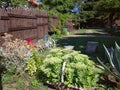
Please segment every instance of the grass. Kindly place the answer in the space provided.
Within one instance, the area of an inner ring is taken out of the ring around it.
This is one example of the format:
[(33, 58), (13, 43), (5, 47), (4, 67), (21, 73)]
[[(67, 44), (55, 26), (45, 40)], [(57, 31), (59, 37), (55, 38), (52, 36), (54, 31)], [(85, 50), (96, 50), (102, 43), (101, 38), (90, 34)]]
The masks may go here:
[(104, 30), (112, 35), (119, 36), (120, 36), (120, 28), (117, 29), (117, 30), (110, 28), (112, 29), (108, 28), (105, 28)]
[(39, 83), (35, 77), (32, 77), (27, 74), (25, 74), (19, 77), (14, 75), (15, 74), (11, 74), (7, 72), (7, 73), (2, 74), (3, 88), (3, 90), (48, 90), (48, 87), (44, 86), (40, 81)]
[(71, 32), (70, 33), (71, 35), (75, 34), (79, 35), (80, 34), (85, 34), (86, 33), (86, 29), (80, 29), (78, 30), (74, 30)]
[[(80, 30), (75, 30), (72, 32), (70, 32), (70, 35), (74, 35), (72, 34), (77, 35), (85, 35), (90, 33), (87, 33), (86, 30), (88, 29), (78, 29)], [(101, 32), (97, 29), (89, 29), (93, 32), (91, 33), (90, 34), (95, 35), (101, 35)]]
[(93, 33), (93, 34), (100, 35), (101, 33), (101, 32), (97, 30), (99, 29), (92, 29)]
[(99, 57), (104, 58), (105, 56), (104, 48), (103, 47), (103, 43), (106, 47), (110, 48), (108, 47), (114, 47), (114, 43), (117, 42), (120, 46), (120, 38), (114, 37), (81, 37), (83, 36), (79, 37), (80, 36), (76, 37), (67, 37), (61, 38), (61, 39), (57, 41), (57, 45), (60, 47), (62, 47), (66, 45), (72, 45), (76, 47), (74, 49), (78, 51), (82, 51), (80, 52), (85, 53), (86, 46), (88, 41), (92, 41), (99, 42), (98, 49), (97, 47), (97, 52), (94, 54), (90, 55), (89, 54), (90, 58), (97, 60), (94, 58)]

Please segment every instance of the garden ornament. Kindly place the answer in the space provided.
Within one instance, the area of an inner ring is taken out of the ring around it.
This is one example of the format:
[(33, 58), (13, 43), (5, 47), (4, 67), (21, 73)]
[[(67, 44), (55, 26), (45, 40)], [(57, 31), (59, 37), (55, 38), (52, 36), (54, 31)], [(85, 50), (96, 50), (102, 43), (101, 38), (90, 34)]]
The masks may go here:
[(33, 4), (33, 5), (38, 6), (43, 3), (41, 3), (41, 0), (40, 0), (29, 0), (27, 1)]

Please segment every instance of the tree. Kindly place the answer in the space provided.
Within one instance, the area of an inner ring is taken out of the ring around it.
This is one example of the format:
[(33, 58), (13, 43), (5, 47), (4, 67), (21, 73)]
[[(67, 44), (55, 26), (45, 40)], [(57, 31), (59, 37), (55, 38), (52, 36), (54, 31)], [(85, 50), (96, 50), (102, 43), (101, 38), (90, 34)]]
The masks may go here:
[(25, 4), (27, 1), (28, 0), (10, 0), (12, 4), (14, 7), (18, 7)]
[(21, 5), (23, 5), (28, 1), (26, 0), (1, 0), (0, 3), (2, 2), (6, 2), (11, 3), (12, 7), (17, 7)]
[(118, 0), (101, 0), (97, 1), (95, 6), (94, 9), (99, 13), (101, 14), (99, 15), (103, 14), (105, 18), (108, 18), (109, 22), (109, 26), (112, 27), (112, 25), (114, 22), (113, 21), (118, 18), (120, 18), (120, 1)]
[(66, 13), (70, 11), (70, 8), (73, 8), (74, 4), (72, 0), (50, 0), (52, 1), (47, 0), (43, 0), (43, 4), (45, 5), (44, 9), (53, 10), (55, 10), (62, 13)]
[(85, 23), (90, 20), (94, 18), (95, 18), (96, 13), (93, 8), (94, 4), (93, 0), (76, 0), (76, 3), (79, 4), (79, 14), (77, 14), (77, 17), (78, 23), (81, 23), (81, 27), (85, 27), (86, 26)]
[(74, 7), (74, 0), (49, 0), (51, 1), (47, 0), (43, 0), (42, 3), (43, 1), (43, 8), (41, 9), (47, 10), (50, 15), (55, 14), (57, 14), (61, 24), (63, 25), (61, 26), (65, 25), (66, 21), (71, 18), (75, 16), (74, 15), (73, 12), (72, 14), (70, 10)]

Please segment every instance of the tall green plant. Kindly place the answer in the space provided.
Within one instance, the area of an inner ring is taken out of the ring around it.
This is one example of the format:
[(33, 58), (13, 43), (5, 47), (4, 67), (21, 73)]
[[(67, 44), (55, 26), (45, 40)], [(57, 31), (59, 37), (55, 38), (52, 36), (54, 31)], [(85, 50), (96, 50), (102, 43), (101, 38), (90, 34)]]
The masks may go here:
[(99, 58), (97, 58), (99, 62), (103, 67), (104, 70), (108, 72), (112, 75), (115, 76), (119, 81), (120, 79), (120, 47), (116, 42), (115, 44), (115, 49), (112, 49), (112, 50), (111, 54), (106, 47), (104, 44), (104, 46), (105, 52), (106, 50), (107, 57), (109, 61), (110, 65), (112, 68), (112, 70), (105, 65)]
[(25, 68), (31, 76), (35, 74), (33, 73), (35, 73), (40, 69), (40, 65), (41, 67), (43, 60), (42, 62), (42, 57), (40, 52), (38, 50), (34, 49), (32, 51), (32, 55), (31, 56), (27, 61), (26, 68)]
[(52, 27), (56, 34), (61, 36), (61, 30), (56, 27), (57, 26), (52, 25)]

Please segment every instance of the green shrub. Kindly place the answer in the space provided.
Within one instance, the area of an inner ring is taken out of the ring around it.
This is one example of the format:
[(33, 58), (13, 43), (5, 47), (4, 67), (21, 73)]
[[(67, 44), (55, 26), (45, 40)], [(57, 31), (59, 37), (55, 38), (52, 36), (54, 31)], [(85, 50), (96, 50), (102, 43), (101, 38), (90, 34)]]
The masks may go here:
[(40, 53), (37, 49), (33, 49), (32, 51), (32, 55), (27, 61), (26, 69), (30, 75), (32, 75), (36, 72), (37, 72), (38, 69), (39, 71), (41, 64), (42, 66), (42, 57)]
[(60, 29), (53, 25), (52, 24), (52, 28), (56, 34), (56, 35), (61, 36), (61, 34), (62, 34)]
[(94, 64), (95, 64), (94, 62), (90, 61), (88, 56), (83, 54), (79, 54), (79, 52), (72, 50), (56, 48), (57, 49), (52, 49), (48, 55), (47, 55), (45, 60), (43, 61), (43, 65), (41, 67), (41, 72), (42, 72), (44, 76), (45, 77), (41, 79), (45, 82), (51, 83), (49, 82), (59, 83), (60, 85), (61, 81), (61, 77), (62, 73), (63, 63), (66, 62), (64, 73), (64, 81), (63, 83), (68, 86), (74, 86), (72, 85), (82, 87), (86, 88), (85, 87), (89, 88), (87, 87), (92, 87), (97, 85), (97, 81), (99, 80), (99, 75), (100, 75), (99, 73), (101, 72), (100, 69), (96, 68)]

